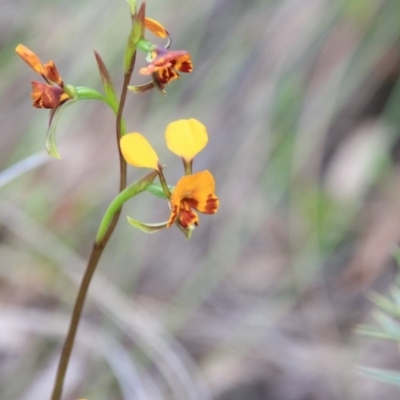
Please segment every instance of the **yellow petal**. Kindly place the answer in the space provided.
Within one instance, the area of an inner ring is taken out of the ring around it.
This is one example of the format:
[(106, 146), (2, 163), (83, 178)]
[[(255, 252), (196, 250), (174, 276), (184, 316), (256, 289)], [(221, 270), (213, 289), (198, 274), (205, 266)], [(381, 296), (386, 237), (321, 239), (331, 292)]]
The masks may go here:
[(189, 119), (187, 120), (181, 120), (175, 121), (169, 124), (166, 129), (165, 135), (168, 148), (174, 153), (188, 161), (192, 160), (196, 154), (200, 152), (206, 145), (208, 141), (208, 136), (205, 126), (195, 119)]
[(151, 168), (157, 170), (159, 166), (158, 157), (156, 153), (150, 144), (144, 136), (139, 133), (135, 132), (124, 135), (120, 140), (121, 151), (127, 163), (134, 166), (138, 167)]
[(168, 31), (157, 21), (153, 19), (147, 18), (145, 18), (145, 27), (148, 29), (155, 35), (162, 38), (167, 38), (169, 35)]

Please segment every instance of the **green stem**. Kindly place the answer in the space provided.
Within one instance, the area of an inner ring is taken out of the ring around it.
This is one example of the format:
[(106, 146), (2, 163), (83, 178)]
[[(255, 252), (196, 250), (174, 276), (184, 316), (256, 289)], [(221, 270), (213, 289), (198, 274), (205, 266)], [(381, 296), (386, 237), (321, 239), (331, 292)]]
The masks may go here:
[[(87, 99), (98, 100), (102, 101), (108, 105), (112, 110), (116, 116), (118, 116), (119, 104), (113, 101), (99, 92), (93, 89), (86, 87), (74, 87), (78, 99)], [(126, 132), (126, 123), (121, 113), (119, 124), (117, 118), (117, 122), (120, 127), (120, 135), (124, 135)], [(129, 79), (130, 81), (130, 76)], [(129, 85), (129, 80), (128, 83)], [(126, 97), (126, 92), (125, 95)]]
[(168, 185), (163, 174), (161, 165), (159, 165), (159, 169), (157, 170), (162, 188), (165, 196), (168, 200), (171, 196), (171, 193), (169, 189)]
[[(79, 323), (91, 280), (103, 252), (118, 222), (122, 208), (116, 210), (102, 240), (94, 243), (81, 284), (79, 288), (77, 296), (72, 313), (70, 324), (60, 357), (59, 363), (52, 393), (51, 400), (60, 400), (62, 395), (63, 386)], [(126, 187), (126, 182), (127, 176), (126, 169), (126, 163), (122, 155), (119, 142), (120, 138), (126, 131), (125, 124), (122, 116), (126, 98), (129, 83), (134, 68), (136, 57), (136, 51), (132, 57), (129, 68), (124, 75), (124, 80), (120, 98), (119, 105), (117, 110), (110, 105), (116, 113), (116, 137), (118, 149), (120, 169), (120, 177), (119, 192), (122, 192)]]
[(136, 0), (127, 0), (130, 10), (132, 18), (133, 17), (134, 17), (136, 13)]
[(108, 104), (107, 98), (104, 95), (97, 91), (91, 88), (85, 87), (75, 87), (74, 89), (77, 97), (79, 98), (77, 99), (89, 99), (100, 100), (105, 102)]
[(125, 202), (136, 195), (145, 190), (149, 183), (150, 185), (159, 172), (153, 171), (142, 179), (133, 183), (127, 187), (116, 196), (111, 203), (108, 208), (104, 215), (99, 227), (96, 238), (96, 243), (100, 243), (106, 234), (107, 230), (111, 223), (113, 217), (122, 207)]
[(143, 38), (137, 42), (137, 49), (138, 49), (146, 54), (147, 54), (153, 51), (155, 47), (155, 45), (149, 41)]

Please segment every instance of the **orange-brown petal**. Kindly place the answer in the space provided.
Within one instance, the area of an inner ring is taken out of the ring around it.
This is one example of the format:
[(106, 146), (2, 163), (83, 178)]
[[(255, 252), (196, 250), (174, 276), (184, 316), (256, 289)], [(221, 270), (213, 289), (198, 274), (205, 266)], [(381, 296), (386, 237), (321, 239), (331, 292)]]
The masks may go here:
[(153, 19), (147, 18), (145, 18), (145, 27), (149, 30), (155, 35), (161, 38), (167, 38), (169, 35), (168, 31), (157, 21)]
[(140, 69), (139, 73), (146, 75), (148, 75), (154, 72), (162, 70), (170, 67), (183, 72), (189, 73), (193, 71), (193, 66), (191, 61), (190, 54), (186, 51), (168, 51), (157, 56), (145, 67)]
[(153, 62), (155, 69), (160, 68), (171, 67), (178, 70), (182, 72), (192, 72), (193, 68), (189, 52), (185, 51), (178, 50), (176, 51), (169, 51), (158, 56), (154, 58)]
[(33, 100), (33, 106), (39, 108), (45, 108), (52, 109), (56, 108), (61, 104), (70, 99), (69, 95), (64, 92), (60, 87), (46, 84), (39, 82), (34, 81), (32, 84), (32, 92), (31, 96)]
[(172, 62), (171, 67), (181, 72), (188, 73), (192, 72), (193, 70), (193, 66), (189, 52), (176, 57)]
[(16, 48), (15, 50), (20, 57), (33, 69), (38, 73), (38, 74), (43, 75), (44, 69), (42, 64), (40, 60), (36, 54), (22, 44), (19, 44)]
[(48, 63), (44, 64), (43, 69), (44, 67), (44, 71), (43, 74), (49, 81), (53, 82), (62, 87), (63, 85), (63, 81), (53, 61), (49, 61)]

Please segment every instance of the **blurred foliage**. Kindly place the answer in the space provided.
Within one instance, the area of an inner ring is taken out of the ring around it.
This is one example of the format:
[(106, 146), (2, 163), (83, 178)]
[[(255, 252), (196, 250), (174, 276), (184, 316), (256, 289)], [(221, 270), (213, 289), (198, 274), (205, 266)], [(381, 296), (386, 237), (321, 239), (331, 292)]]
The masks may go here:
[[(400, 292), (399, 281), (398, 278), (396, 282), (390, 289), (389, 296), (383, 296), (373, 292), (369, 297), (376, 307), (376, 309), (373, 313), (374, 318), (380, 327), (375, 327), (367, 325), (361, 325), (357, 328), (356, 332), (362, 335), (379, 340), (386, 340), (395, 343), (398, 347), (400, 343), (400, 325), (399, 321), (400, 315)], [(359, 368), (361, 373), (367, 377), (383, 382), (400, 386), (400, 371), (396, 371), (383, 369), (373, 368), (363, 366)], [(396, 260), (399, 266), (400, 256), (400, 252), (397, 250)]]

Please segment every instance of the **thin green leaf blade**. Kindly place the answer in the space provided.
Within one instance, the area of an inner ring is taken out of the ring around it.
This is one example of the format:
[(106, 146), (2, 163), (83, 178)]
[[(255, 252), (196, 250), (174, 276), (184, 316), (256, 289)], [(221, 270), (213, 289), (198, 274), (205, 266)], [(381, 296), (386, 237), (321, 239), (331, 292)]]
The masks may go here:
[(127, 45), (125, 50), (124, 63), (124, 71), (126, 75), (130, 69), (132, 64), (132, 60), (133, 60), (136, 52), (137, 44), (140, 39), (144, 34), (144, 28), (145, 6), (143, 2), (138, 12), (134, 17), (133, 22), (130, 33), (129, 33)]
[[(159, 183), (153, 183), (149, 185), (148, 185), (145, 190), (154, 195), (160, 198), (166, 199), (167, 197), (162, 188), (162, 185)], [(174, 189), (174, 186), (168, 185), (168, 187), (171, 193)]]
[(398, 386), (400, 386), (400, 372), (392, 370), (388, 370), (380, 369), (365, 367), (358, 367), (359, 371), (362, 375), (380, 382), (391, 384)]
[(46, 149), (49, 155), (57, 159), (62, 159), (57, 149), (55, 137), (57, 125), (60, 117), (63, 111), (69, 106), (76, 102), (77, 98), (67, 101), (56, 109), (50, 118), (50, 122), (46, 137)]
[(168, 221), (160, 223), (143, 223), (132, 218), (128, 216), (127, 215), (127, 219), (130, 224), (134, 227), (146, 233), (151, 234), (149, 233), (154, 233), (166, 228), (167, 226)]

